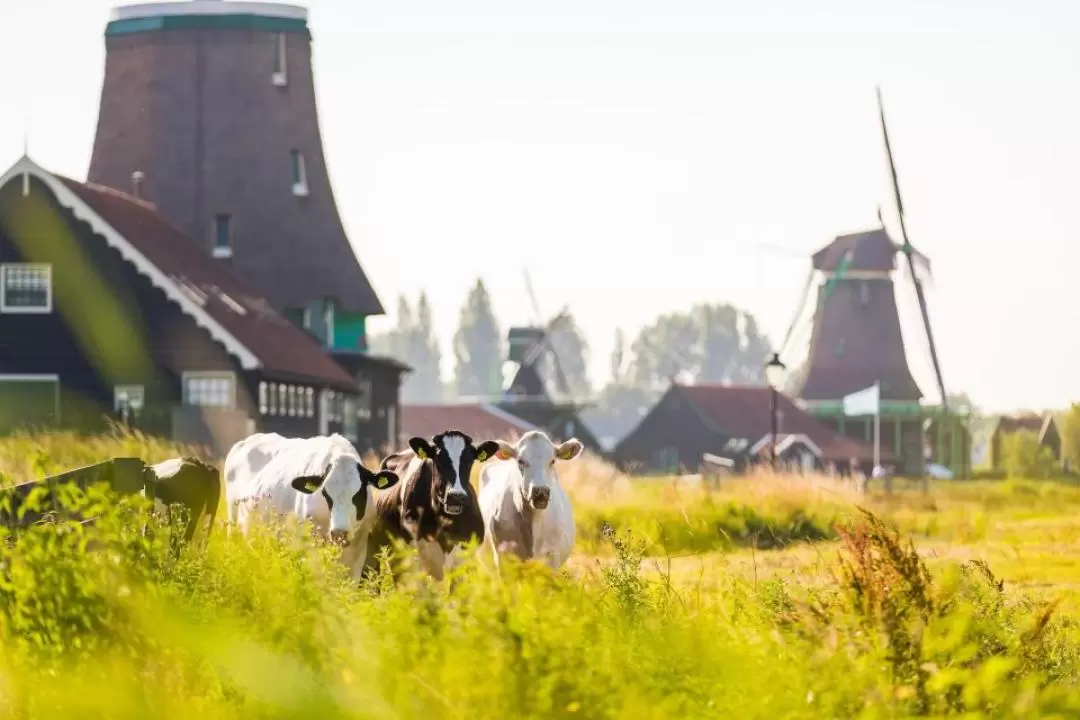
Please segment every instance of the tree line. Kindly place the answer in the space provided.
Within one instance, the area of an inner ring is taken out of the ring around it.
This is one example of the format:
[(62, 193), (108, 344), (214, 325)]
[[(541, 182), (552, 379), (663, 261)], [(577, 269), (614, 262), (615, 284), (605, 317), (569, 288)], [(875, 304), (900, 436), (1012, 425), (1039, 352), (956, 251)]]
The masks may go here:
[[(614, 328), (615, 338), (607, 376), (597, 388), (589, 376), (590, 346), (571, 311), (552, 334), (551, 341), (573, 395), (597, 404), (586, 416), (599, 435), (620, 435), (634, 425), (667, 387), (673, 377), (685, 377), (699, 383), (724, 382), (747, 384), (763, 382), (763, 366), (772, 347), (752, 314), (726, 303), (701, 303), (684, 312), (662, 314), (629, 339), (622, 328)], [(402, 385), (401, 398), (406, 405), (452, 402), (462, 398), (496, 397), (504, 390), (503, 365), (507, 357), (506, 331), (494, 312), (492, 300), (482, 280), (475, 281), (459, 314), (458, 327), (452, 338), (453, 370), (450, 378), (443, 379), (440, 370), (444, 353), (433, 327), (430, 304), (425, 292), (411, 302), (405, 295), (398, 298), (396, 324), (390, 331), (370, 338), (371, 353), (392, 356), (414, 367)]]

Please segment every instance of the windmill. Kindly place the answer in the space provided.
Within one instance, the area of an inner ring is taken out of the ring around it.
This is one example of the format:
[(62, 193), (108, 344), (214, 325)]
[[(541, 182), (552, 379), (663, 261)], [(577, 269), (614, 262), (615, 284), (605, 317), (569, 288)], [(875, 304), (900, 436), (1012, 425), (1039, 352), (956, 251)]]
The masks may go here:
[[(879, 383), (882, 411), (882, 443), (887, 453), (911, 472), (921, 472), (924, 455), (923, 430), (928, 418), (947, 415), (947, 398), (923, 286), (930, 273), (930, 261), (910, 243), (879, 90), (879, 113), (902, 239), (895, 243), (881, 222), (882, 227), (839, 236), (814, 254), (800, 305), (779, 351), (791, 367), (793, 347), (809, 347), (805, 360), (792, 375), (787, 391), (798, 398), (810, 411), (842, 433), (861, 439), (869, 437), (866, 418), (845, 418), (838, 409), (845, 396)], [(931, 410), (921, 404), (924, 395), (909, 370), (900, 320), (894, 276), (900, 254), (917, 297), (941, 403), (940, 409)], [(951, 437), (950, 463), (962, 466), (963, 451)], [(803, 316), (812, 292), (817, 291), (810, 318)], [(809, 326), (809, 343), (797, 343)]]
[(508, 331), (508, 361), (516, 366), (513, 377), (504, 394), (506, 398), (551, 402), (557, 398), (570, 400), (573, 394), (553, 342), (553, 336), (569, 317), (569, 308), (565, 307), (545, 322), (527, 269), (523, 269), (525, 285), (533, 311), (533, 325), (512, 327)]

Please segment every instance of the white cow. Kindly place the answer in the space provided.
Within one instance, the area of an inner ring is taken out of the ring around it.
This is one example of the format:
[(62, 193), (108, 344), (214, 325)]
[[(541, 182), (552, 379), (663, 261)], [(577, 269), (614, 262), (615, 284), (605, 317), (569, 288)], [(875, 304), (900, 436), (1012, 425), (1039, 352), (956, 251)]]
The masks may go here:
[(481, 473), (479, 502), (485, 526), (484, 541), (490, 548), (497, 568), (500, 553), (512, 552), (522, 559), (539, 558), (556, 570), (570, 557), (575, 539), (575, 525), (570, 499), (560, 482), (556, 468), (556, 459), (573, 460), (583, 451), (583, 444), (576, 437), (555, 446), (547, 435), (539, 431), (530, 431), (523, 435), (515, 446), (500, 440), (496, 458), (502, 461), (487, 465)]
[(360, 456), (350, 442), (339, 434), (306, 438), (285, 438), (275, 433), (256, 434), (234, 445), (226, 459), (226, 492), (230, 525), (236, 523), (246, 534), (255, 511), (269, 516), (293, 514), (301, 521), (311, 520), (316, 528), (344, 550), (342, 560), (352, 568), (355, 577), (366, 559), (368, 537), (376, 518), (374, 498), (376, 489), (390, 488), (398, 482), (397, 474), (387, 469), (374, 473), (362, 465)]

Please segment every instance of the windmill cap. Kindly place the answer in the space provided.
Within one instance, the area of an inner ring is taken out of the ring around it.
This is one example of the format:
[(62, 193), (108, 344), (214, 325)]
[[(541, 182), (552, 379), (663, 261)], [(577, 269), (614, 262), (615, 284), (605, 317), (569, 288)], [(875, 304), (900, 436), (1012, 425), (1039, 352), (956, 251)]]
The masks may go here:
[(172, 17), (216, 16), (243, 15), (289, 20), (304, 21), (308, 19), (308, 8), (297, 5), (261, 2), (236, 2), (229, 0), (186, 0), (174, 2), (141, 3), (114, 7), (110, 13), (110, 22)]

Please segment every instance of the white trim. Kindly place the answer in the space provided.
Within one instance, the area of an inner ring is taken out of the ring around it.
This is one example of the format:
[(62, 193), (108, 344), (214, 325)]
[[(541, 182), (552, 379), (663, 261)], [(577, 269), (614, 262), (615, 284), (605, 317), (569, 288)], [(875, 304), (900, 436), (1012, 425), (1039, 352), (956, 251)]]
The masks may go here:
[(40, 179), (54, 194), (61, 205), (69, 209), (78, 219), (88, 223), (93, 231), (104, 238), (109, 246), (115, 249), (142, 274), (161, 290), (201, 327), (208, 331), (214, 339), (224, 345), (227, 351), (236, 357), (245, 370), (259, 369), (262, 364), (256, 355), (247, 348), (192, 299), (171, 279), (159, 268), (151, 262), (126, 239), (62, 182), (27, 157), (23, 157), (0, 178), (0, 189), (20, 173), (31, 173)]
[[(803, 434), (791, 434), (779, 433), (780, 440), (777, 444), (777, 453), (779, 454), (783, 452), (795, 442), (801, 442), (813, 452), (818, 458), (822, 457), (822, 451), (810, 438)], [(755, 455), (762, 450), (766, 443), (771, 442), (772, 434), (768, 433), (756, 442), (750, 449), (749, 454)]]
[(251, 2), (232, 2), (220, 0), (186, 0), (182, 2), (169, 2), (145, 3), (114, 7), (109, 14), (110, 21), (155, 17), (201, 15), (255, 15), (287, 19), (308, 20), (308, 13), (306, 8), (299, 6), (273, 3)]
[[(53, 282), (52, 265), (48, 263), (27, 263), (0, 263), (0, 313), (9, 314), (50, 314), (53, 309)], [(34, 306), (8, 306), (5, 301), (6, 295), (6, 270), (10, 267), (16, 267), (44, 269), (47, 277), (46, 302), (44, 307)]]
[(11, 381), (18, 382), (36, 381), (49, 382), (59, 382), (59, 375), (55, 374), (0, 374), (0, 382), (7, 382)]
[[(230, 371), (183, 371), (181, 375), (181, 401), (184, 406), (193, 407), (222, 408), (236, 409), (237, 387), (237, 379), (236, 374)], [(208, 379), (229, 379), (230, 391), (229, 404), (225, 406), (214, 405), (204, 406), (190, 403), (188, 399), (188, 380), (197, 378)]]

